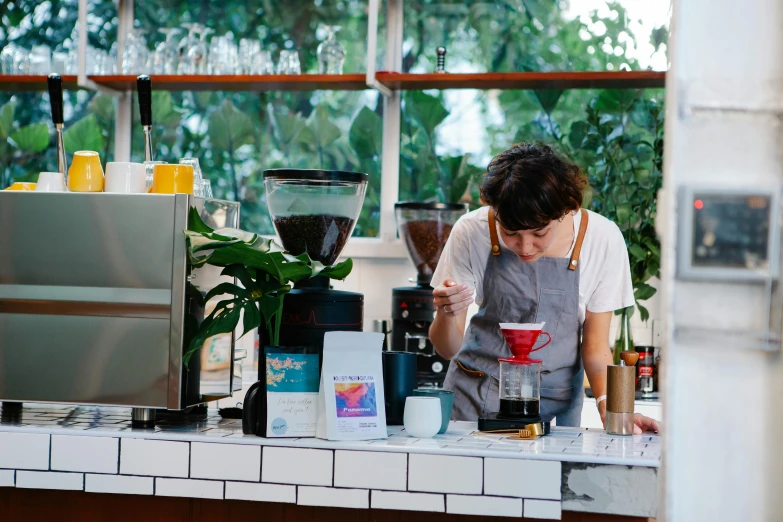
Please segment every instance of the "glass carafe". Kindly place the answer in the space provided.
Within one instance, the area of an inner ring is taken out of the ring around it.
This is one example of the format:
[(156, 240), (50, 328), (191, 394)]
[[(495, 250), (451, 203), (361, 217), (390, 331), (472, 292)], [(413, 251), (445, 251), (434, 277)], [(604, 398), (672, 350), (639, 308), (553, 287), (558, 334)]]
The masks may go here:
[(327, 39), (320, 44), (317, 49), (317, 56), (319, 64), (319, 72), (322, 74), (342, 74), (345, 57), (345, 51), (342, 45), (336, 41), (335, 35), (342, 28), (338, 26), (324, 26), (324, 29), (327, 33)]
[(500, 360), (500, 374), (499, 391), (500, 407), (499, 416), (512, 418), (527, 417), (538, 417), (540, 413), (540, 385), (541, 363), (535, 362), (520, 363)]

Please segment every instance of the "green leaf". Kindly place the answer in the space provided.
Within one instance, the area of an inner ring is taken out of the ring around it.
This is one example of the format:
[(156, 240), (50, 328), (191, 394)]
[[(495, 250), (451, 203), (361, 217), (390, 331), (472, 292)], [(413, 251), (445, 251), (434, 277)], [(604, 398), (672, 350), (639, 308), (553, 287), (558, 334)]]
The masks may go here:
[(658, 291), (653, 287), (644, 283), (637, 285), (634, 292), (634, 296), (637, 301), (646, 300), (652, 297)]
[(353, 267), (352, 259), (349, 258), (330, 267), (326, 267), (318, 274), (313, 275), (319, 275), (326, 276), (332, 279), (343, 280), (349, 275)]
[(572, 148), (577, 149), (582, 148), (584, 142), (588, 132), (589, 124), (583, 121), (574, 121), (571, 125), (568, 137), (569, 143)]
[(220, 275), (237, 278), (241, 282), (243, 287), (249, 292), (252, 293), (257, 287), (257, 285), (245, 266), (237, 264), (225, 267)]
[(246, 302), (243, 308), (243, 331), (242, 336), (258, 328), (261, 324), (261, 315), (257, 303), (253, 300), (251, 300)]
[(175, 125), (179, 126), (182, 116), (176, 109), (171, 93), (168, 91), (152, 91), (152, 100), (153, 122), (158, 125), (167, 126)]
[(627, 247), (629, 252), (633, 257), (633, 258), (641, 261), (645, 260), (647, 256), (647, 252), (637, 244), (632, 244)]
[(649, 318), (649, 312), (647, 308), (641, 305), (637, 302), (636, 305), (639, 310), (640, 314), (640, 318), (642, 322), (647, 322)]
[(534, 90), (533, 93), (535, 99), (545, 113), (550, 114), (556, 107), (560, 98), (564, 91), (560, 90)]
[(50, 139), (48, 126), (43, 123), (37, 123), (23, 127), (12, 133), (10, 137), (16, 144), (19, 149), (25, 152), (36, 153), (43, 152), (49, 145)]
[(13, 130), (14, 124), (15, 102), (12, 100), (0, 107), (0, 139), (5, 139), (9, 137)]
[(218, 108), (210, 114), (208, 121), (208, 131), (211, 144), (215, 147), (233, 153), (242, 146), (253, 143), (255, 130), (251, 120), (246, 114), (238, 110), (229, 99), (226, 99)]
[(623, 203), (617, 206), (616, 213), (618, 222), (617, 225), (627, 225), (627, 224), (631, 218), (632, 212), (631, 204)]
[(208, 339), (216, 335), (229, 333), (233, 332), (239, 322), (241, 307), (239, 306), (240, 300), (232, 300), (230, 301), (221, 301), (210, 316), (203, 321), (199, 328), (198, 332), (191, 341), (190, 345), (183, 355), (183, 363), (187, 369), (191, 356), (199, 351)]
[(359, 158), (380, 158), (382, 147), (382, 119), (373, 111), (365, 106), (359, 112), (352, 123), (349, 133), (349, 143)]
[(202, 233), (210, 233), (214, 230), (204, 223), (204, 222), (201, 218), (199, 212), (196, 207), (192, 206), (189, 211), (188, 222), (188, 230), (193, 232)]
[(95, 115), (90, 114), (76, 122), (65, 130), (63, 137), (65, 149), (70, 154), (80, 151), (94, 151), (99, 152), (105, 149), (106, 140), (98, 123)]
[(318, 106), (312, 113), (308, 123), (315, 139), (315, 143), (319, 148), (324, 149), (340, 138), (342, 133), (339, 127), (330, 121), (327, 109), (323, 106)]
[(217, 296), (228, 294), (233, 295), (244, 300), (250, 296), (250, 292), (233, 283), (224, 282), (217, 285), (208, 292), (205, 297), (205, 301), (208, 301)]
[(89, 110), (106, 125), (110, 124), (114, 119), (115, 114), (114, 97), (104, 94), (97, 94), (92, 100), (89, 105)]
[(595, 102), (595, 109), (605, 112), (614, 113), (621, 113), (629, 111), (636, 101), (639, 95), (637, 90), (629, 89), (608, 89), (601, 92)]
[(410, 117), (420, 124), (431, 137), (435, 129), (441, 123), (448, 117), (449, 113), (439, 98), (427, 94), (421, 91), (406, 91), (404, 112)]
[(276, 139), (286, 146), (294, 141), (302, 130), (306, 127), (307, 123), (298, 113), (292, 115), (281, 112), (277, 112), (274, 106), (270, 103), (267, 108), (267, 110)]

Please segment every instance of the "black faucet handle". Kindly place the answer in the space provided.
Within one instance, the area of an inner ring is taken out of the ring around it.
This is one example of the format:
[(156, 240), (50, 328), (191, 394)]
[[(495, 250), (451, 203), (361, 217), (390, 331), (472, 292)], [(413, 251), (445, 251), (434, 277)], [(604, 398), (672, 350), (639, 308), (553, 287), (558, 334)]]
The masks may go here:
[(64, 123), (63, 110), (63, 89), (62, 78), (59, 74), (53, 73), (48, 76), (47, 80), (52, 116), (52, 120), (55, 125), (62, 124)]
[(148, 126), (152, 125), (152, 111), (151, 107), (152, 103), (151, 94), (151, 78), (147, 75), (141, 75), (137, 77), (137, 85), (140, 116), (141, 124), (144, 126)]

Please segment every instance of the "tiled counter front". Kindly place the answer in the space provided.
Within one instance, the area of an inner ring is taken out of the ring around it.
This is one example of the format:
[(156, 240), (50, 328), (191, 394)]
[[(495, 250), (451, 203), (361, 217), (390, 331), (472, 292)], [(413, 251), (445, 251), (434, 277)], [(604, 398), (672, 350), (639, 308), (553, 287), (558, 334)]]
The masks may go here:
[(26, 405), (20, 417), (0, 423), (0, 487), (79, 490), (97, 493), (150, 495), (271, 502), (364, 509), (383, 509), (559, 519), (563, 510), (655, 517), (657, 468), (660, 461), (660, 444), (657, 435), (613, 438), (599, 431), (568, 428), (554, 429), (552, 435), (533, 441), (517, 441), (473, 436), (474, 423), (452, 423), (448, 432), (431, 440), (410, 437), (400, 428), (390, 427), (388, 441), (332, 442), (315, 439), (266, 439), (242, 435), (240, 420), (223, 420), (215, 414), (200, 422), (163, 421), (153, 430), (131, 430), (128, 409), (51, 407)]

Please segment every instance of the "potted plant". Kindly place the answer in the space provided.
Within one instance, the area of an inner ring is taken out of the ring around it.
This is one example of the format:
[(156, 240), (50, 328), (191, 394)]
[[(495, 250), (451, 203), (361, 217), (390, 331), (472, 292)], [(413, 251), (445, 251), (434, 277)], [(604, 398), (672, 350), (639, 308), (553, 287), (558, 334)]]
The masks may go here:
[(190, 340), (183, 354), (183, 361), (186, 366), (193, 354), (201, 348), (206, 340), (215, 335), (233, 332), (237, 326), (243, 311), (243, 335), (261, 326), (267, 330), (271, 345), (278, 345), (282, 315), (283, 299), (294, 283), (310, 277), (325, 276), (334, 279), (344, 279), (352, 270), (351, 258), (329, 267), (313, 260), (306, 254), (295, 256), (289, 254), (274, 241), (243, 230), (233, 229), (213, 230), (202, 221), (195, 208), (190, 208), (189, 227), (185, 232), (189, 264), (193, 269), (207, 264), (223, 268), (221, 275), (236, 278), (241, 285), (228, 282), (219, 284), (203, 296), (190, 284), (188, 294), (199, 306), (217, 296), (229, 296), (217, 303), (214, 309), (198, 326), (196, 316), (189, 316), (187, 328)]

